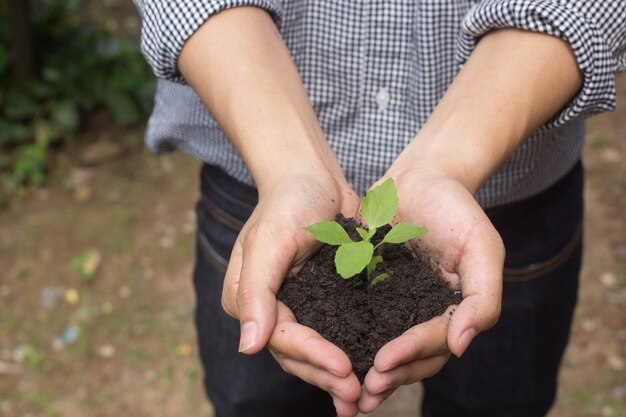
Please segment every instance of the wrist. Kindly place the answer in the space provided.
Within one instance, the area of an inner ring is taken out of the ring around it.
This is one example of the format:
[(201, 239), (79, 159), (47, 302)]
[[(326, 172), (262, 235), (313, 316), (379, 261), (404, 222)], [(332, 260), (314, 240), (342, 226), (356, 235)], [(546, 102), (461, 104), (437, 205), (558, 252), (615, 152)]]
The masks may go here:
[[(385, 175), (394, 177), (399, 175), (403, 172), (418, 172), (422, 175), (444, 177), (460, 184), (474, 195), (502, 163), (505, 153), (492, 150), (488, 151), (484, 149), (490, 145), (488, 141), (482, 142), (470, 139), (465, 132), (457, 132), (447, 129), (427, 136), (421, 132), (416, 137), (398, 157)], [(495, 157), (496, 153), (502, 156), (499, 158)]]
[(509, 29), (490, 32), (484, 37), (450, 86), (429, 118), (410, 145), (404, 150), (392, 168), (392, 173), (405, 169), (417, 169), (435, 172), (457, 180), (473, 194), (500, 167), (519, 144), (553, 116), (575, 94), (583, 81), (570, 47), (560, 39), (546, 35)]
[(321, 183), (326, 184), (330, 188), (336, 188), (349, 187), (344, 175), (338, 166), (330, 166), (324, 161), (311, 155), (295, 154), (291, 155), (274, 163), (266, 165), (255, 170), (251, 170), (260, 198), (267, 194), (284, 183), (293, 182)]

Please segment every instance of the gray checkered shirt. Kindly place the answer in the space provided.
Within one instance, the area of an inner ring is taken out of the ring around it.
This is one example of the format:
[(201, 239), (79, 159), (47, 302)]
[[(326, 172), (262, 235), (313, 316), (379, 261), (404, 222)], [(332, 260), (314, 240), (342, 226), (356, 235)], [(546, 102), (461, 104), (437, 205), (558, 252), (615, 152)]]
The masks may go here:
[(495, 28), (517, 28), (559, 36), (571, 45), (584, 76), (583, 88), (552, 120), (521, 144), (502, 167), (478, 192), (477, 198), (483, 207), (492, 207), (523, 199), (546, 189), (570, 170), (580, 157), (584, 135), (583, 117), (615, 108), (614, 72), (626, 70), (626, 1), (576, 0), (389, 0), (367, 1), (267, 0), (135, 0), (143, 19), (142, 49), (159, 80), (154, 110), (147, 129), (146, 142), (151, 151), (159, 153), (178, 148), (204, 161), (221, 167), (232, 176), (246, 184), (254, 184), (251, 176), (235, 149), (191, 88), (186, 85), (177, 67), (177, 60), (183, 44), (206, 19), (223, 9), (250, 4), (265, 9), (273, 16), (298, 68), (322, 127), (352, 186), (361, 194), (386, 171), (395, 158), (415, 136), (482, 35)]

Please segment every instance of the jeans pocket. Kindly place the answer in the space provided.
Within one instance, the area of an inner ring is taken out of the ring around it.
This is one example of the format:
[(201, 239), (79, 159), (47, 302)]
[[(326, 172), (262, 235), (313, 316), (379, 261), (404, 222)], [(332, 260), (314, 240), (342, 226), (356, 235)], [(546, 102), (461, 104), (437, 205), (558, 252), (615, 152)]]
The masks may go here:
[(505, 281), (512, 282), (517, 282), (535, 279), (546, 275), (564, 265), (576, 251), (582, 241), (583, 233), (583, 228), (581, 223), (577, 228), (569, 242), (556, 254), (544, 260), (536, 262), (531, 262), (524, 266), (512, 267), (505, 267), (503, 273)]
[(550, 188), (539, 194), (521, 202), (485, 211), (502, 237), (507, 252), (504, 269), (504, 280), (514, 282), (525, 281), (541, 277), (563, 265), (576, 251), (582, 240), (583, 230), (582, 222), (583, 216), (583, 165), (579, 162), (568, 174)]
[(256, 190), (233, 179), (220, 169), (206, 164), (201, 171), (201, 197), (196, 207), (198, 223), (198, 244), (202, 254), (218, 271), (225, 273), (233, 246), (239, 233), (252, 212), (256, 203)]

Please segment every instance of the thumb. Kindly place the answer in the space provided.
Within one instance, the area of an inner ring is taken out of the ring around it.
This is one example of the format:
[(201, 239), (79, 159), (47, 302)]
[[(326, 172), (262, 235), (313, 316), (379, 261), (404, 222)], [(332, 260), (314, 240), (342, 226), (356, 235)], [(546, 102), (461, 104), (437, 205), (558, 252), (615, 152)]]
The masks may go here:
[(500, 313), (500, 303), (494, 299), (487, 302), (477, 295), (473, 295), (465, 298), (462, 303), (458, 305), (451, 320), (447, 337), (447, 341), (448, 347), (451, 353), (458, 357), (462, 356), (475, 336), (479, 333), (492, 327), (496, 322)]
[(503, 268), (505, 253), (501, 238), (490, 223), (483, 223), (473, 235), (478, 237), (466, 245), (459, 268), (462, 291), (464, 299), (458, 306), (452, 317), (448, 333), (448, 349), (459, 358), (464, 353), (472, 340), (477, 334), (492, 327), (498, 320), (501, 309)]
[(276, 323), (277, 317), (277, 306), (276, 295), (288, 270), (295, 254), (289, 251), (289, 245), (276, 244), (285, 240), (265, 238), (263, 234), (249, 233), (244, 244), (241, 271), (236, 299), (241, 329), (239, 352), (247, 354), (254, 354), (261, 350), (268, 342)]

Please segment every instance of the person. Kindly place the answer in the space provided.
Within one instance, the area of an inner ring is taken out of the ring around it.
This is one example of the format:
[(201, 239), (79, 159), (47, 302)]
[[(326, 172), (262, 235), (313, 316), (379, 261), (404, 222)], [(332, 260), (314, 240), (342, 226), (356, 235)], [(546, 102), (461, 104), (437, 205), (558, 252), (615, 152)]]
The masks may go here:
[[(147, 145), (157, 153), (180, 149), (204, 161), (201, 176), (202, 196), (197, 207), (199, 230), (194, 281), (197, 297), (196, 324), (207, 393), (218, 417), (279, 416), (350, 416), (375, 410), (398, 386), (424, 380), (423, 416), (544, 416), (555, 400), (558, 368), (567, 340), (576, 298), (581, 255), (582, 169), (580, 162), (585, 116), (615, 108), (614, 72), (626, 70), (625, 2), (526, 0), (347, 2), (252, 0), (135, 1), (143, 20), (141, 48), (159, 79), (154, 110), (147, 129)], [(401, 203), (395, 219), (427, 226), (431, 232), (421, 240), (437, 261), (443, 275), (464, 297), (450, 318), (439, 317), (411, 329), (381, 349), (361, 388), (345, 353), (308, 328), (297, 323), (289, 309), (275, 298), (284, 277), (297, 271), (318, 247), (303, 226), (358, 212), (359, 198), (371, 185), (390, 177), (395, 179)]]

